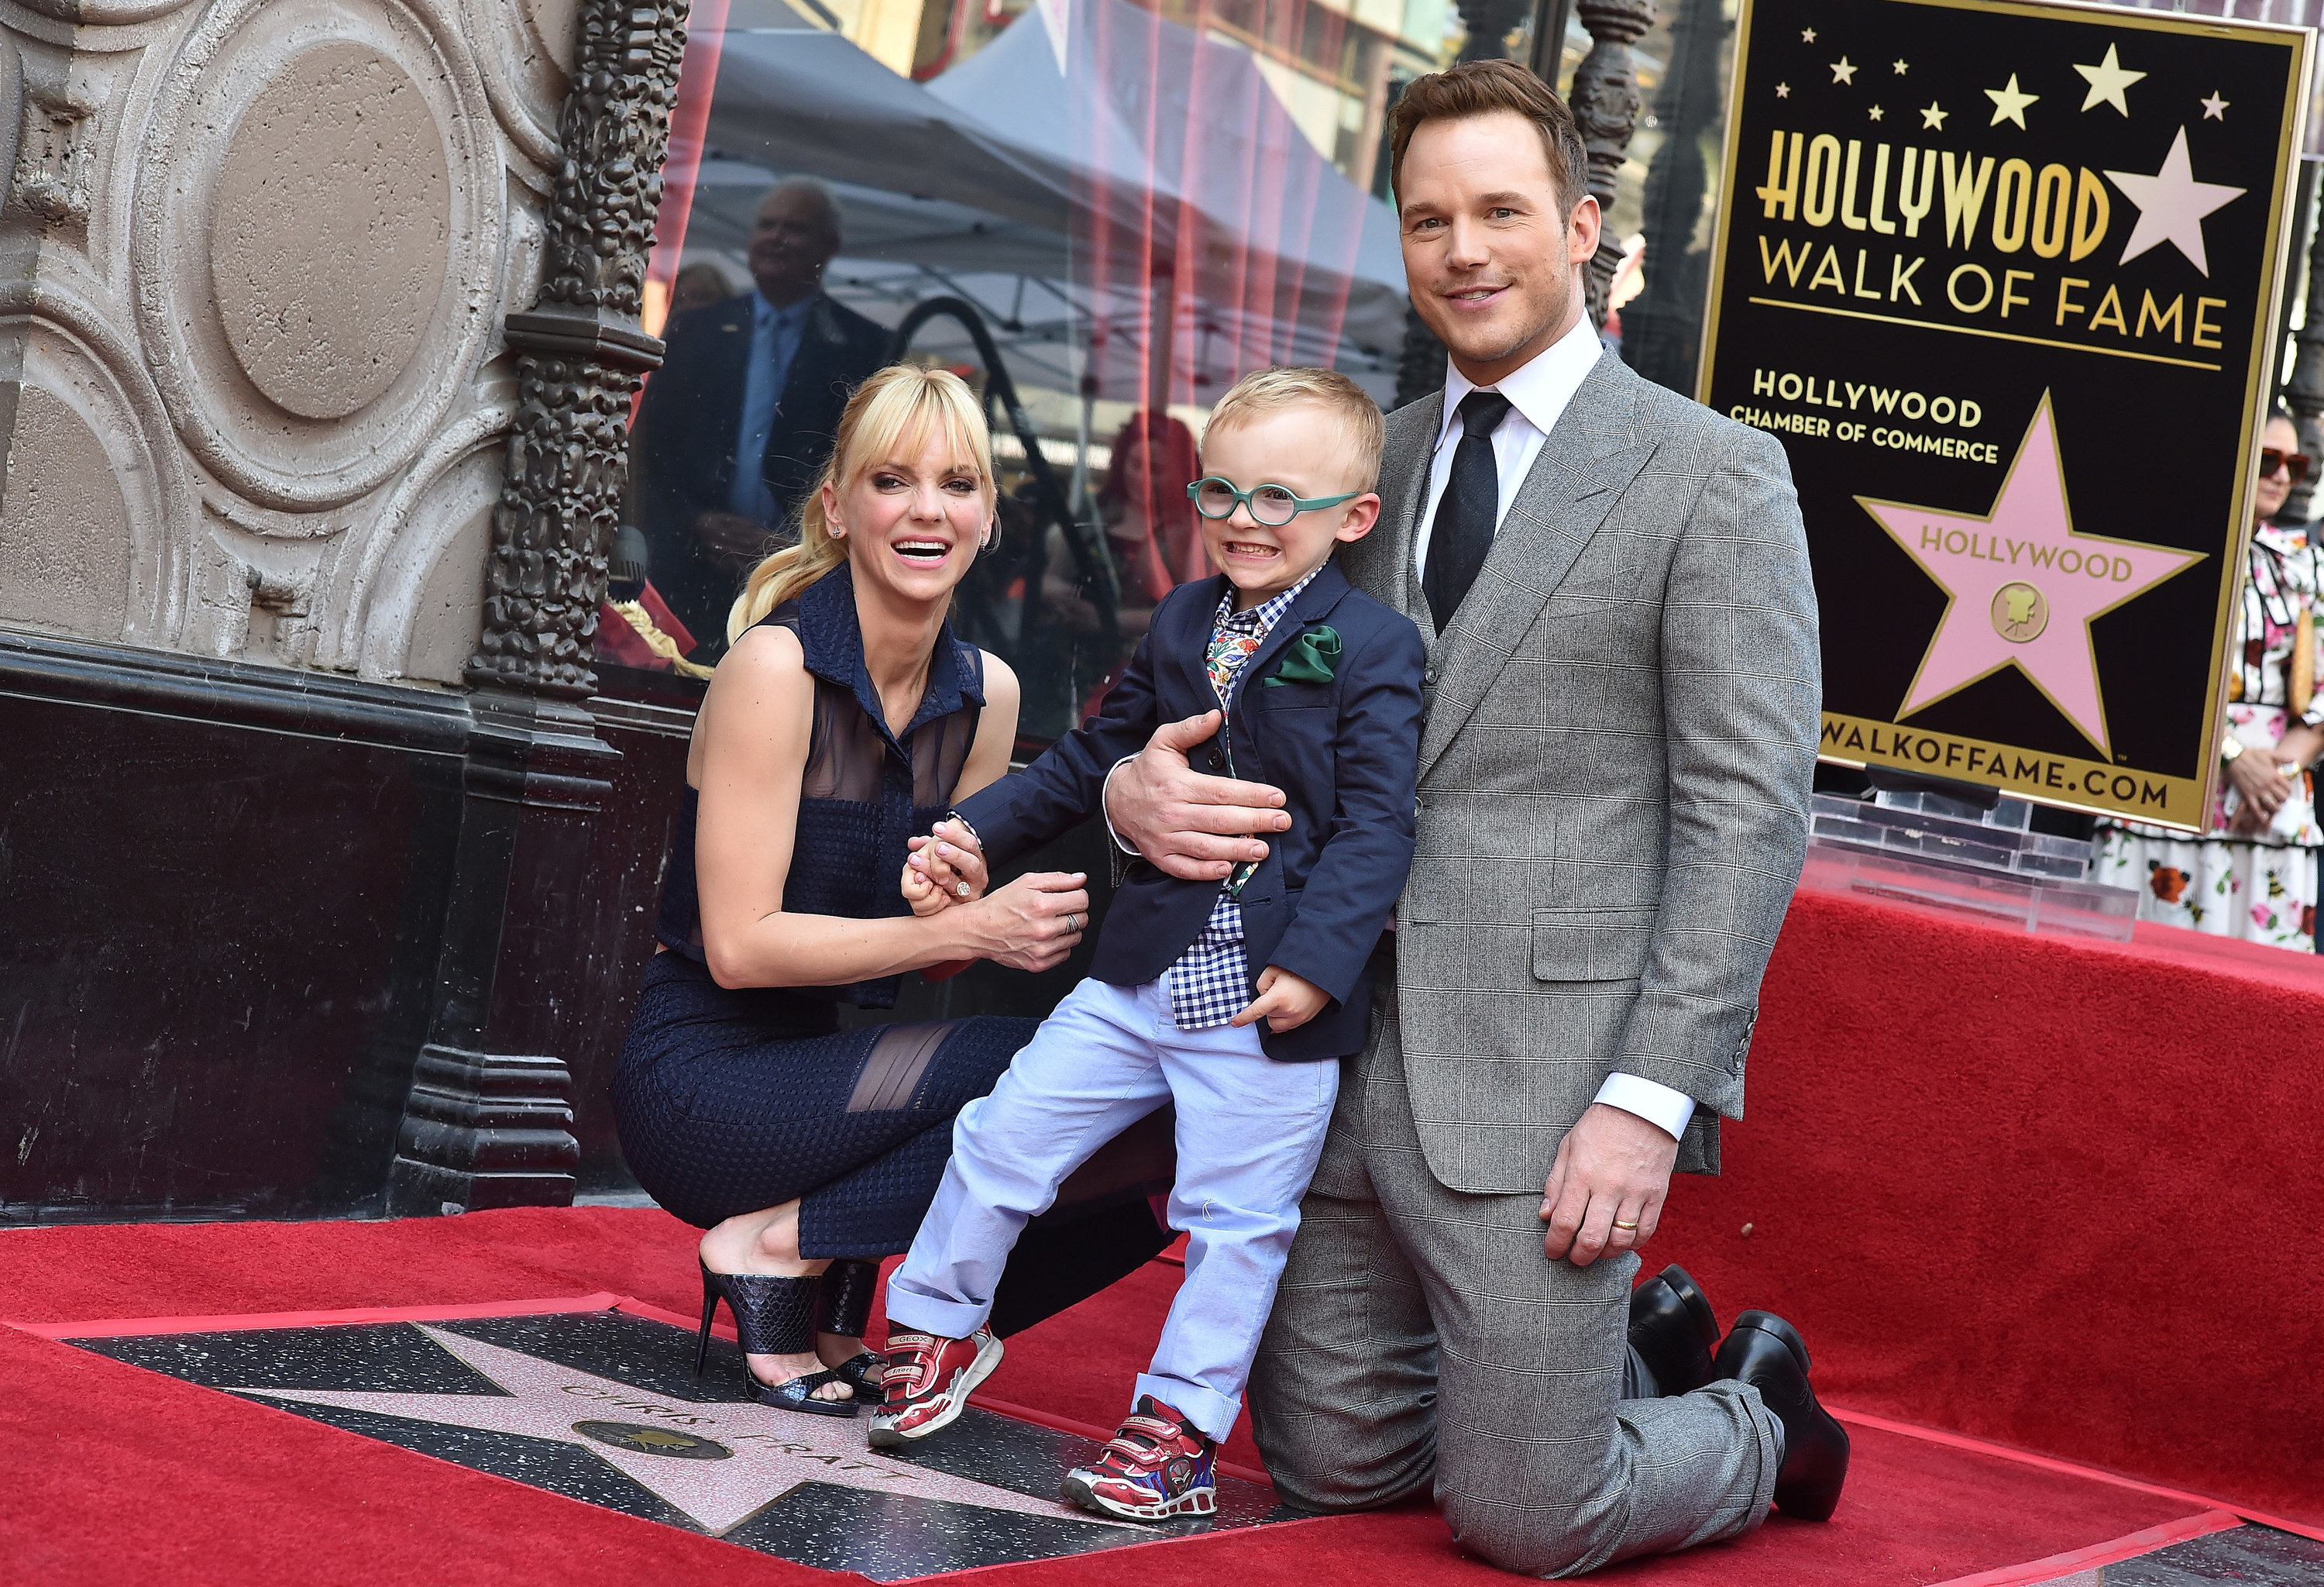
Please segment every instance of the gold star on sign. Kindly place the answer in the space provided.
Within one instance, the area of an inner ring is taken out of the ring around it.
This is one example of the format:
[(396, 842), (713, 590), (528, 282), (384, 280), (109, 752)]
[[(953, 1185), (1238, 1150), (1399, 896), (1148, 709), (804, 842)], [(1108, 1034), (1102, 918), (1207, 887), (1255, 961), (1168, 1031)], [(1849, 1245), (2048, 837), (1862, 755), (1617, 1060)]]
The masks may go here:
[(1803, 31), (1802, 41), (1807, 43), (1814, 43), (1816, 37), (1815, 30), (1811, 27)]
[(1950, 113), (1943, 111), (1937, 103), (1932, 102), (1931, 106), (1921, 110), (1924, 130), (1941, 130), (1943, 123)]
[(1905, 75), (1908, 71), (1908, 63), (1900, 58), (1893, 63), (1893, 70), (1895, 75)]
[(2212, 96), (2198, 102), (2204, 106), (2205, 119), (2217, 119), (2224, 121), (2224, 112), (2229, 103), (2222, 98), (2215, 88)]
[(1779, 83), (1775, 86), (1775, 92), (1778, 98), (1787, 98), (1790, 92), (1788, 84)]
[(1882, 121), (1884, 113), (1882, 107), (1877, 105), (1870, 107), (1868, 112), (1869, 119), (1875, 122)]
[(2086, 112), (2101, 103), (2110, 104), (2126, 117), (2129, 114), (2124, 90), (2149, 74), (2126, 70), (2119, 66), (2116, 46), (2110, 44), (2102, 62), (2093, 66), (2075, 65), (2074, 69), (2090, 85), (2080, 109)]
[(1988, 125), (1997, 125), (2005, 120), (2011, 121), (2025, 131), (2024, 109), (2042, 97), (2020, 92), (2017, 75), (2013, 72), (2005, 88), (1982, 90), (1997, 106)]
[(1832, 64), (1833, 79), (1834, 83), (1846, 83), (1852, 87), (1853, 75), (1858, 69), (1843, 56), (1840, 61)]

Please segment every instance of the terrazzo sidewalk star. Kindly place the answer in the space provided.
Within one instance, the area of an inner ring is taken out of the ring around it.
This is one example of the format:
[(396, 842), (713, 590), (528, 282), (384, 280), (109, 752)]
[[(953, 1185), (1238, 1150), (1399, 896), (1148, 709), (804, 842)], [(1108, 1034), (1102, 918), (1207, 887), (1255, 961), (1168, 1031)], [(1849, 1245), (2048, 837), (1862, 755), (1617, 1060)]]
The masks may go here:
[(575, 1444), (601, 1459), (668, 1503), (703, 1530), (721, 1535), (801, 1484), (808, 1481), (1100, 1525), (1073, 1507), (881, 1457), (867, 1448), (864, 1419), (815, 1418), (749, 1401), (711, 1404), (668, 1399), (567, 1365), (417, 1323), (413, 1327), (503, 1391), (501, 1395), (330, 1390), (253, 1386), (230, 1387), (228, 1391), (278, 1401), (356, 1410), (438, 1426), (542, 1438)]
[(654, 1309), (621, 1299), (615, 1305), (463, 1315), (455, 1308), (410, 1316), (179, 1319), (152, 1333), (108, 1325), (69, 1343), (260, 1405), (609, 1509), (803, 1564), (885, 1582), (1074, 1555), (1287, 1518), (1263, 1484), (1221, 1477), (1219, 1513), (1204, 1520), (1142, 1526), (1092, 1515), (1059, 1498), (1061, 1475), (1096, 1454), (1101, 1440), (974, 1406), (941, 1438), (903, 1458), (870, 1450), (866, 1418), (834, 1419), (767, 1407), (744, 1397), (741, 1352), (723, 1335), (713, 1340), (709, 1371), (696, 1379), (692, 1333)]

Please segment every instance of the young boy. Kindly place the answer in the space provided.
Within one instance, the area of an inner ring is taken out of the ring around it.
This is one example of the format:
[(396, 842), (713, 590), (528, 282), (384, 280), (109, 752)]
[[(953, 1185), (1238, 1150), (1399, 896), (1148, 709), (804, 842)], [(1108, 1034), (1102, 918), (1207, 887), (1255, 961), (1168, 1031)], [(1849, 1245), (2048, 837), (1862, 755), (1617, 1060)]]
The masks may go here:
[[(1130, 866), (1105, 921), (1090, 975), (1058, 1006), (991, 1092), (958, 1115), (953, 1155), (934, 1203), (889, 1291), (889, 1370), (869, 1439), (881, 1448), (905, 1447), (949, 1426), (1002, 1353), (985, 1324), (997, 1279), (1022, 1226), (1097, 1148), (1166, 1102), (1176, 1103), (1177, 1165), (1168, 1222), (1189, 1234), (1185, 1278), (1132, 1413), (1100, 1458), (1065, 1476), (1066, 1498), (1111, 1517), (1150, 1521), (1213, 1511), (1215, 1448), (1231, 1428), (1333, 1109), (1341, 1057), (1360, 1049), (1369, 1031), (1369, 961), (1403, 888), (1414, 849), (1424, 644), (1411, 622), (1351, 588), (1331, 553), (1370, 531), (1381, 506), (1372, 491), (1385, 429), (1379, 409), (1351, 380), (1327, 370), (1275, 369), (1247, 375), (1216, 405), (1203, 445), (1210, 475), (1190, 486), (1212, 560), (1224, 574), (1178, 586), (1154, 612), (1148, 635), (1097, 715), (1028, 767), (963, 802), (955, 814), (995, 864), (1098, 815), (1107, 772), (1164, 723), (1223, 710), (1216, 737), (1192, 753), (1196, 766), (1281, 788), (1292, 822), (1263, 859), (1221, 882), (1180, 881), (1141, 862)], [(908, 865), (904, 889), (920, 913), (951, 901)]]

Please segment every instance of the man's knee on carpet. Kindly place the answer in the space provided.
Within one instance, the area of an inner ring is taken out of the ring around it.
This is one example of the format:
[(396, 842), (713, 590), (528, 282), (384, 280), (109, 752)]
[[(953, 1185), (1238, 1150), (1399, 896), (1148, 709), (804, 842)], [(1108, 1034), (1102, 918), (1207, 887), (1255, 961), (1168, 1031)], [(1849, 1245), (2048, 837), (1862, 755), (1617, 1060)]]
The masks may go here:
[(1487, 1495), (1471, 1494), (1440, 1485), (1437, 1496), (1441, 1512), (1461, 1545), (1499, 1569), (1547, 1579), (1581, 1575), (1614, 1561), (1627, 1531), (1629, 1511), (1627, 1496), (1618, 1485), (1606, 1485), (1567, 1504), (1536, 1503), (1514, 1492)]
[(1360, 1452), (1351, 1449), (1341, 1421), (1326, 1416), (1270, 1414), (1256, 1392), (1251, 1402), (1253, 1436), (1280, 1499), (1314, 1514), (1351, 1513), (1384, 1508), (1426, 1490), (1434, 1473), (1434, 1425), (1412, 1429), (1407, 1436), (1384, 1441), (1386, 1421), (1372, 1426), (1372, 1448)]

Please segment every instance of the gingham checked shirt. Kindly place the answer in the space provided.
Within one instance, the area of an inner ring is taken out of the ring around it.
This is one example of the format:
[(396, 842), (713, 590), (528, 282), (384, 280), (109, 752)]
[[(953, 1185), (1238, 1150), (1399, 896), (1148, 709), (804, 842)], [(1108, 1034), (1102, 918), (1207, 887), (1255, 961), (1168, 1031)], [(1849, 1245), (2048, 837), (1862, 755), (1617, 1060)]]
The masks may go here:
[[(1197, 1030), (1226, 1025), (1250, 1001), (1249, 976), (1240, 910), (1236, 896), (1252, 867), (1246, 867), (1224, 883), (1202, 931), (1168, 973), (1174, 1021), (1181, 1030)], [(1230, 586), (1218, 607), (1205, 657), (1205, 668), (1222, 712), (1231, 708), (1244, 663), (1259, 649), (1273, 626), (1320, 570), (1321, 564), (1296, 585), (1246, 612), (1234, 611), (1234, 590)]]

